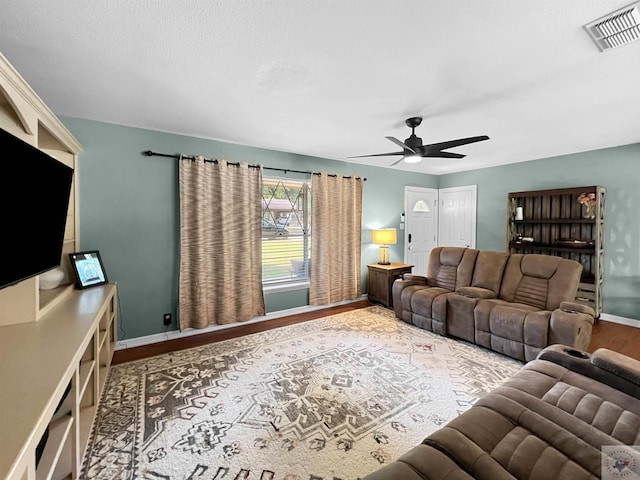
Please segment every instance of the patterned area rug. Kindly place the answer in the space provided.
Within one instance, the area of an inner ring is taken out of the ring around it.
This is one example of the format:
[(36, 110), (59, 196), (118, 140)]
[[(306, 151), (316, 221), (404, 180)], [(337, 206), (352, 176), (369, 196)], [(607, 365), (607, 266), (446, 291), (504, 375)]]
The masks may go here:
[(112, 367), (84, 460), (83, 479), (315, 480), (355, 480), (392, 461), (454, 417), (468, 409), (479, 398), (515, 373), (523, 364), (488, 350), (413, 327), (396, 319), (392, 311), (376, 306)]

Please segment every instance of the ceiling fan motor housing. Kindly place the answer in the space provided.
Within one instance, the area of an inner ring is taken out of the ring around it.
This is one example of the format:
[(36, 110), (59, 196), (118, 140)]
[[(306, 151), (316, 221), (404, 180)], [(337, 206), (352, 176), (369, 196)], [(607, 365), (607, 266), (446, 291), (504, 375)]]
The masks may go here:
[(413, 134), (408, 138), (406, 139), (404, 143), (409, 147), (416, 151), (422, 148), (423, 144), (422, 139), (414, 134)]

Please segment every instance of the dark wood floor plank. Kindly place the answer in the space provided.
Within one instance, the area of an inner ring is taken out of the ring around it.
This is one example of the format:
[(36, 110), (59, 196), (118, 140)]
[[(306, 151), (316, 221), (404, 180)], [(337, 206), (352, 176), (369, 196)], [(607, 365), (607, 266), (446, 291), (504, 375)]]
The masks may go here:
[[(367, 307), (371, 305), (366, 299), (352, 303), (313, 311), (266, 321), (248, 324), (240, 324), (235, 327), (225, 329), (138, 347), (133, 347), (115, 351), (112, 364), (117, 364), (149, 357), (170, 352), (199, 346), (241, 336), (260, 332), (275, 328), (291, 325), (314, 319)], [(592, 339), (587, 351), (592, 352), (599, 348), (607, 348), (640, 360), (640, 328), (628, 326), (602, 320), (597, 320), (594, 325)]]
[(602, 320), (597, 320), (594, 325), (591, 342), (587, 350), (588, 352), (592, 352), (599, 348), (606, 348), (623, 354), (635, 359), (640, 360), (640, 328), (619, 324)]
[(367, 300), (360, 300), (348, 304), (320, 309), (300, 314), (248, 324), (241, 323), (237, 326), (218, 331), (210, 332), (152, 344), (118, 350), (114, 352), (112, 364), (117, 364), (149, 357), (183, 349), (196, 347), (228, 339), (260, 332), (319, 318), (367, 307), (371, 305)]

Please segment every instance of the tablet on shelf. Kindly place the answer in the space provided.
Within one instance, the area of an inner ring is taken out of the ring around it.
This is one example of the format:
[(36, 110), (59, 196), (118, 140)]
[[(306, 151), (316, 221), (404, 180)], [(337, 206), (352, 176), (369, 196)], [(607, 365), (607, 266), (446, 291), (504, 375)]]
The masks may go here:
[(92, 251), (77, 252), (69, 254), (69, 258), (75, 275), (77, 288), (82, 289), (94, 286), (101, 285), (108, 283), (108, 279), (98, 250)]

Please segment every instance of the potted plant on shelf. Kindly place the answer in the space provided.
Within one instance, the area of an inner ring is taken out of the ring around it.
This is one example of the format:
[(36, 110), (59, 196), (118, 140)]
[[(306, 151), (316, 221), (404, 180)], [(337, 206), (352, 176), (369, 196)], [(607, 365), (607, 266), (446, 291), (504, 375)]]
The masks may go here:
[(583, 205), (584, 209), (583, 217), (591, 219), (595, 218), (596, 196), (595, 192), (583, 192), (578, 195), (578, 202)]

